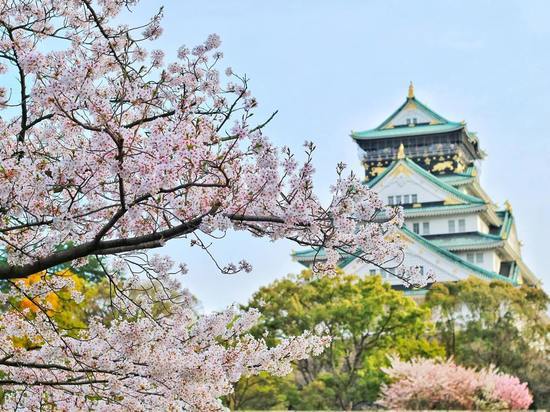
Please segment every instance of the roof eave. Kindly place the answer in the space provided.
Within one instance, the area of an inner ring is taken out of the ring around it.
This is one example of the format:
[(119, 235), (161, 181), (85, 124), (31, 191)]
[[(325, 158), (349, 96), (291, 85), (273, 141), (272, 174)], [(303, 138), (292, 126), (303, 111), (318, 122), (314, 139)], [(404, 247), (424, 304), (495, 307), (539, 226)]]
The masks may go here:
[(406, 234), (434, 251), (443, 255), (457, 263), (475, 272), (482, 277), (484, 277), (493, 280), (501, 280), (515, 285), (518, 284), (514, 280), (501, 275), (494, 272), (488, 271), (461, 258), (453, 253), (434, 244), (427, 239), (423, 238), (422, 236), (418, 235), (404, 227), (402, 229)]
[(349, 135), (355, 140), (374, 140), (378, 139), (383, 140), (389, 139), (404, 138), (409, 136), (426, 135), (438, 134), (456, 131), (464, 128), (464, 125), (460, 124), (456, 124), (456, 126), (443, 130), (432, 130), (434, 131), (426, 130), (418, 132), (416, 127), (405, 127), (401, 129), (410, 131), (408, 133), (400, 134), (396, 133), (395, 135), (389, 134), (386, 136), (379, 137), (365, 136), (360, 136), (360, 134), (365, 133), (371, 133), (380, 132), (386, 130), (400, 130), (401, 128), (391, 129), (385, 129), (381, 130), (377, 129), (370, 129), (365, 131), (359, 132), (353, 132)]
[(452, 246), (448, 247), (438, 246), (443, 248), (452, 252), (472, 251), (481, 250), (485, 250), (498, 249), (504, 246), (504, 242), (502, 241), (499, 242), (483, 244), (465, 245)]
[(488, 206), (480, 204), (470, 208), (458, 208), (455, 210), (451, 209), (447, 206), (442, 206), (440, 210), (433, 210), (427, 211), (422, 208), (404, 209), (405, 217), (421, 217), (438, 216), (442, 216), (460, 214), (467, 214), (485, 211)]

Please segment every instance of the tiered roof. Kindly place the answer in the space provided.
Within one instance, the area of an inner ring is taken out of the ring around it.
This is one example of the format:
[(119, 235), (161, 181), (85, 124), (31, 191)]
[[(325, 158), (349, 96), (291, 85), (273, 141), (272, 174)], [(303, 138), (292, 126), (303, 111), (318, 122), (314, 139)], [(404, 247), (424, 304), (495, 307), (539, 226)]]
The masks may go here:
[[(514, 276), (507, 277), (492, 271), (487, 270), (458, 256), (450, 250), (444, 247), (439, 245), (431, 240), (417, 234), (404, 226), (400, 229), (402, 234), (412, 240), (417, 242), (441, 256), (442, 258), (450, 260), (472, 272), (484, 278), (491, 280), (500, 280), (517, 285), (517, 271)], [(308, 268), (313, 261), (323, 261), (327, 258), (324, 249), (315, 248), (317, 249), (310, 249), (294, 252), (292, 254), (292, 258)], [(343, 269), (357, 258), (354, 254), (341, 253), (342, 258), (337, 265)], [(496, 237), (491, 239), (496, 241)], [(360, 250), (356, 255), (360, 255)]]
[[(517, 285), (517, 269), (513, 276), (507, 277), (495, 272), (487, 270), (458, 256), (454, 252), (473, 250), (491, 249), (503, 247), (505, 241), (508, 237), (513, 223), (513, 218), (510, 209), (496, 212), (493, 205), (480, 198), (464, 193), (448, 183), (448, 179), (441, 179), (428, 172), (406, 156), (402, 149), (400, 149), (400, 159), (396, 159), (386, 170), (367, 184), (373, 188), (394, 171), (404, 167), (426, 179), (450, 195), (451, 204), (444, 204), (429, 206), (408, 207), (404, 209), (405, 217), (433, 216), (448, 214), (452, 215), (464, 213), (484, 212), (494, 220), (496, 234), (488, 234), (476, 232), (420, 236), (404, 226), (401, 230), (402, 234), (412, 240), (417, 242), (435, 252), (442, 257), (468, 269), (480, 276), (487, 279), (501, 280)], [(324, 249), (317, 248), (293, 252), (293, 258), (307, 267), (314, 261), (323, 261), (326, 257)], [(340, 267), (344, 268), (358, 257), (361, 252), (359, 251), (355, 254), (341, 253)], [(463, 175), (467, 177), (476, 178), (471, 168)]]

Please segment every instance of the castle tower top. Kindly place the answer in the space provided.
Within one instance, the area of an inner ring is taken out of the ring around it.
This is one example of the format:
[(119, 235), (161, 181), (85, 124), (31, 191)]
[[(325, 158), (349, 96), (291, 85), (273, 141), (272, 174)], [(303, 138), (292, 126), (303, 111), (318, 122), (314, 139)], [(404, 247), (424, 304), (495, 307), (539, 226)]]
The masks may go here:
[[(397, 109), (376, 128), (357, 132), (351, 132), (351, 136), (362, 151), (362, 161), (366, 170), (366, 179), (370, 180), (391, 164), (401, 154), (406, 152), (407, 156), (430, 172), (437, 174), (451, 174), (462, 173), (474, 166), (475, 161), (484, 157), (484, 153), (479, 147), (478, 140), (476, 134), (468, 130), (465, 122), (458, 122), (449, 120), (439, 114), (417, 99), (415, 95), (414, 85), (411, 80), (408, 89), (407, 98)], [(399, 150), (402, 144), (404, 150)]]
[(414, 98), (414, 86), (412, 80), (409, 85), (408, 92), (408, 99), (410, 99)]

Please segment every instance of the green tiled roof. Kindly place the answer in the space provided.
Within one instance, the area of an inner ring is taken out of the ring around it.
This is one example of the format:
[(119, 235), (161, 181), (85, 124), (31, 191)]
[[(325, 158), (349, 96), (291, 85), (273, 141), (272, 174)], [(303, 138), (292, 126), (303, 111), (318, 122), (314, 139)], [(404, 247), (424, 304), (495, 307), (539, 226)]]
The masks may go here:
[(433, 206), (414, 208), (405, 208), (404, 213), (405, 217), (411, 217), (430, 216), (455, 214), (461, 214), (478, 212), (487, 209), (485, 204), (474, 204), (452, 205), (445, 205)]
[[(405, 218), (414, 218), (428, 216), (445, 216), (459, 214), (465, 214), (481, 212), (488, 210), (488, 206), (485, 204), (479, 204), (469, 204), (447, 205), (442, 204), (438, 205), (417, 207), (408, 207), (403, 209)], [(382, 213), (380, 213), (380, 218), (387, 217)]]
[(475, 177), (474, 170), (475, 172), (475, 167), (471, 166), (463, 173), (455, 173), (438, 176), (439, 179), (448, 184), (455, 186), (468, 183), (472, 181)]
[(369, 181), (368, 185), (372, 188), (378, 183), (398, 165), (402, 162), (418, 174), (424, 177), (442, 189), (454, 196), (468, 203), (477, 204), (485, 204), (485, 201), (474, 196), (469, 195), (458, 190), (454, 187), (448, 184), (424, 169), (409, 158), (399, 160), (395, 161), (391, 164), (381, 173)]
[(446, 124), (426, 125), (419, 125), (412, 127), (407, 126), (390, 128), (391, 129), (374, 129), (358, 132), (352, 132), (351, 137), (356, 140), (387, 138), (432, 134), (443, 133), (457, 130), (464, 128), (464, 124), (452, 122)]
[(475, 250), (498, 247), (502, 245), (502, 240), (499, 236), (477, 232), (473, 232), (469, 233), (462, 233), (439, 235), (423, 236), (436, 246), (450, 251), (467, 250)]
[[(464, 123), (452, 122), (432, 110), (426, 105), (421, 102), (414, 97), (408, 97), (390, 116), (374, 129), (357, 132), (352, 132), (351, 137), (357, 140), (370, 139), (388, 138), (426, 134), (442, 133), (461, 129), (465, 127)], [(400, 126), (388, 128), (387, 125), (409, 104), (414, 104), (415, 108), (424, 113), (433, 120), (435, 124), (423, 124), (411, 126)]]
[[(482, 277), (489, 279), (493, 279), (505, 281), (516, 285), (516, 279), (506, 277), (494, 272), (486, 270), (476, 265), (461, 258), (450, 251), (439, 246), (430, 240), (416, 234), (405, 227), (400, 228), (404, 234), (423, 245), (429, 249), (450, 260), (474, 272)], [(305, 250), (292, 253), (293, 258), (307, 267), (307, 262), (311, 262), (315, 258), (322, 260), (325, 255), (323, 249), (307, 249)], [(356, 257), (349, 254), (343, 255), (342, 254), (343, 260), (338, 264), (342, 268), (346, 266), (353, 261)]]
[(292, 252), (292, 256), (298, 259), (313, 259), (316, 257), (324, 257), (325, 255), (324, 249), (314, 248), (308, 248), (310, 249), (306, 249), (299, 251), (294, 251)]
[[(326, 256), (324, 248), (310, 248), (299, 251), (294, 251), (291, 256), (300, 263), (307, 266), (306, 262), (311, 262), (314, 260), (325, 260)], [(357, 257), (351, 254), (340, 252), (342, 258), (338, 264), (339, 268), (343, 268), (353, 261)]]
[(450, 123), (447, 119), (430, 109), (428, 106), (421, 102), (413, 96), (414, 97), (407, 97), (404, 103), (403, 103), (387, 118), (376, 128), (381, 129), (391, 121), (405, 106), (411, 102), (415, 104), (417, 108), (424, 112), (436, 120), (440, 123)]
[(405, 234), (437, 253), (450, 259), (458, 264), (471, 270), (485, 278), (505, 281), (516, 285), (516, 281), (492, 271), (489, 271), (463, 259), (453, 253), (438, 246), (421, 236), (416, 234), (405, 227), (401, 228)]
[(470, 183), (473, 179), (473, 177), (469, 176), (464, 176), (453, 174), (449, 175), (445, 175), (439, 177), (444, 182), (451, 185), (456, 186), (463, 184)]
[(500, 237), (503, 239), (507, 239), (509, 236), (513, 223), (513, 216), (510, 211), (506, 210), (502, 211), (498, 211), (497, 214), (501, 219), (503, 222), (500, 231)]

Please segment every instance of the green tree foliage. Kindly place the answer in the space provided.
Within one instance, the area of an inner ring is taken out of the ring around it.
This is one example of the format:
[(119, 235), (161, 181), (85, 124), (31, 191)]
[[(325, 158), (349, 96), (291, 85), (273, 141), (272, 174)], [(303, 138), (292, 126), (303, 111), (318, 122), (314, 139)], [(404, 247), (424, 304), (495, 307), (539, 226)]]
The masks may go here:
[(245, 408), (248, 410), (281, 410), (286, 409), (288, 402), (287, 397), (289, 392), (293, 392), (294, 382), (291, 376), (279, 377), (263, 372), (258, 375), (242, 377), (234, 389), (233, 393), (227, 396), (225, 400), (226, 405), (232, 410), (241, 410)]
[(535, 399), (534, 407), (550, 409), (550, 325), (547, 313), (549, 298), (541, 289), (527, 286), (515, 287), (507, 283), (498, 281), (488, 282), (473, 278), (458, 282), (436, 284), (427, 295), (425, 306), (431, 309), (435, 320), (440, 340), (445, 347), (447, 354), (454, 357), (457, 362), (469, 366), (485, 366), (494, 365), (503, 372), (518, 376), (523, 381), (527, 381)]
[[(406, 359), (416, 356), (432, 357), (444, 354), (440, 345), (429, 339), (433, 330), (428, 309), (419, 307), (413, 300), (392, 289), (378, 277), (363, 277), (341, 274), (335, 277), (312, 278), (311, 272), (305, 270), (301, 275), (288, 277), (277, 281), (255, 293), (249, 303), (249, 307), (259, 308), (263, 316), (257, 332), (267, 330), (273, 341), (314, 329), (321, 324), (333, 338), (331, 345), (318, 357), (297, 362), (293, 377), (258, 381), (254, 378), (245, 378), (237, 384), (235, 396), (226, 403), (236, 409), (265, 409), (286, 407), (290, 409), (357, 409), (372, 404), (376, 399), (380, 386), (386, 379), (380, 368), (388, 365), (388, 354), (394, 354)], [(266, 395), (270, 391), (278, 396)]]

